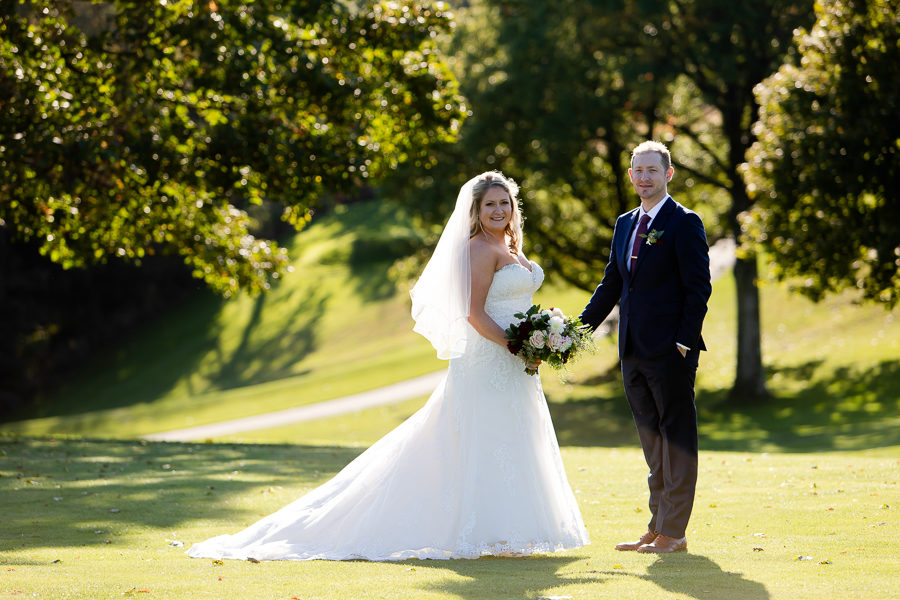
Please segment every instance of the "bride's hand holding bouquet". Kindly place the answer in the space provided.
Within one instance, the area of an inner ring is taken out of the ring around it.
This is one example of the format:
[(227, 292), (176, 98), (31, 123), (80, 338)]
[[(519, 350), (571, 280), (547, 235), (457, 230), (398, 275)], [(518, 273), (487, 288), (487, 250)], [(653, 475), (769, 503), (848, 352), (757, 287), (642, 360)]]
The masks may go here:
[(540, 305), (534, 305), (524, 313), (517, 313), (513, 315), (521, 321), (512, 324), (505, 330), (508, 348), (511, 353), (523, 359), (526, 364), (525, 372), (531, 375), (536, 374), (538, 370), (530, 365), (546, 362), (555, 369), (562, 369), (576, 355), (593, 348), (590, 328), (586, 326), (576, 317), (567, 317), (559, 308), (541, 309)]

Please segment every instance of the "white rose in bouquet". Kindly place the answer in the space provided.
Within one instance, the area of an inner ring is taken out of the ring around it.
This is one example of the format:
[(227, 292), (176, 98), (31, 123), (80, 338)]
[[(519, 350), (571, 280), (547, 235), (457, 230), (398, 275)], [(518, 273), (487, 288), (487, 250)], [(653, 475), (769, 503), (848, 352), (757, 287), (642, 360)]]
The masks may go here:
[(563, 350), (562, 346), (564, 338), (560, 333), (551, 332), (548, 338), (548, 346), (554, 351), (561, 351)]
[(545, 337), (542, 331), (537, 330), (531, 333), (529, 340), (530, 344), (536, 349), (540, 349), (544, 347), (545, 343)]

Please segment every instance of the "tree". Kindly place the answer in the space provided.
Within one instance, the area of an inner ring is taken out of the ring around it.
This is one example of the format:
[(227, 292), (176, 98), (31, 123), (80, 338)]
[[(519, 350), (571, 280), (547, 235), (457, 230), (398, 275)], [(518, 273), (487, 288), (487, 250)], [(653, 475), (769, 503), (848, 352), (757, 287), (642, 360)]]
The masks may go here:
[(434, 38), (452, 26), (444, 5), (408, 0), (389, 2), (366, 1), (351, 9), (340, 3), (305, 0), (222, 2), (119, 0), (98, 3), (0, 0), (0, 227), (8, 229), (12, 242), (37, 241), (41, 252), (66, 267), (81, 267), (113, 257), (134, 261), (156, 252), (178, 253), (202, 280), (226, 295), (240, 289), (261, 290), (287, 266), (286, 254), (274, 242), (252, 236), (252, 212), (265, 202), (284, 206), (283, 218), (300, 228), (324, 195), (351, 190), (407, 161), (424, 165), (430, 145), (455, 138), (462, 114), (456, 83), (435, 47)]
[(608, 4), (566, 0), (551, 2), (523, 2), (515, 0), (482, 0), (461, 13), (460, 23), (447, 53), (455, 57), (455, 69), (470, 112), (458, 145), (443, 149), (444, 158), (424, 182), (427, 192), (414, 195), (442, 199), (425, 220), (443, 224), (459, 184), (467, 177), (486, 168), (498, 168), (522, 184), (528, 231), (528, 250), (539, 255), (548, 271), (583, 289), (593, 289), (608, 259), (615, 217), (634, 206), (636, 200), (627, 177), (630, 149), (655, 129), (656, 112), (674, 75), (659, 67), (664, 60), (664, 47), (639, 47), (641, 12), (635, 8), (622, 12), (611, 10)]
[(799, 278), (798, 290), (817, 302), (826, 294), (849, 288), (859, 290), (861, 297), (893, 308), (900, 298), (900, 205), (896, 197), (900, 171), (900, 123), (895, 115), (900, 102), (900, 9), (896, 0), (837, 0), (816, 3), (817, 20), (813, 28), (799, 30), (794, 38), (799, 60), (784, 65), (755, 89), (761, 112), (754, 130), (759, 138), (748, 151), (744, 174), (755, 206), (744, 218), (745, 238), (771, 253), (779, 279)]
[[(685, 153), (675, 152), (676, 166), (700, 180), (722, 188), (730, 198), (730, 208), (726, 216), (732, 234), (737, 240), (741, 231), (738, 216), (751, 207), (752, 202), (740, 173), (745, 153), (753, 141), (752, 124), (757, 114), (757, 104), (753, 92), (754, 86), (778, 68), (788, 50), (793, 29), (812, 20), (812, 4), (811, 0), (767, 0), (749, 3), (724, 4), (716, 0), (672, 0), (666, 13), (659, 15), (659, 24), (651, 22), (648, 31), (661, 37), (669, 50), (673, 68), (695, 87), (705, 105), (717, 113), (716, 119), (686, 120), (674, 113), (669, 124), (679, 137), (697, 150), (687, 154), (702, 157), (698, 164), (678, 157)], [(737, 259), (734, 269), (736, 284), (738, 329), (736, 375), (730, 398), (736, 402), (753, 401), (767, 397), (761, 352), (760, 311), (757, 256), (751, 251), (744, 251)], [(717, 129), (716, 143), (711, 143), (710, 129)]]

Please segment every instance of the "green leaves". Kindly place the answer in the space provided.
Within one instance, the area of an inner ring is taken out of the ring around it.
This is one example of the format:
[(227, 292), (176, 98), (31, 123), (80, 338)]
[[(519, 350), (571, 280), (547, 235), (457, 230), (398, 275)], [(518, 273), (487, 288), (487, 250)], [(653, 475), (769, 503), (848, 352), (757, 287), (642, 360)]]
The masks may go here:
[(67, 267), (79, 267), (113, 257), (137, 261), (147, 253), (163, 252), (180, 254), (196, 275), (225, 295), (240, 289), (262, 290), (287, 267), (286, 253), (273, 242), (256, 239), (248, 207), (265, 203), (284, 205), (284, 219), (301, 228), (325, 195), (351, 191), (395, 168), (401, 160), (427, 160), (432, 144), (454, 139), (463, 113), (455, 82), (434, 47), (433, 37), (450, 27), (450, 16), (441, 6), (414, 2), (365, 2), (351, 12), (338, 3), (283, 2), (203, 3), (121, 0), (100, 4), (43, 2), (0, 4), (0, 218), (15, 239), (39, 242), (41, 252)]
[(759, 139), (748, 152), (743, 174), (757, 207), (742, 219), (746, 239), (773, 253), (779, 278), (802, 277), (798, 290), (816, 301), (828, 293), (848, 288), (859, 290), (862, 298), (894, 307), (900, 298), (900, 211), (891, 196), (899, 178), (898, 165), (900, 130), (895, 113), (900, 101), (900, 41), (895, 3), (884, 0), (862, 3), (842, 1), (816, 4), (817, 22), (811, 29), (798, 31), (793, 40), (800, 59), (779, 69), (754, 90), (761, 109), (754, 130)]

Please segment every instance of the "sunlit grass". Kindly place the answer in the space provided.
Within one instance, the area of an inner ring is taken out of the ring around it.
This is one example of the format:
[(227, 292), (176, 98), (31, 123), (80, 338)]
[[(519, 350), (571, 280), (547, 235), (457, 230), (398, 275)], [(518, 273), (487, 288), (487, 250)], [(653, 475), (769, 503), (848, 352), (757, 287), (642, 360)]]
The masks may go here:
[(564, 448), (564, 461), (593, 543), (576, 551), (530, 558), (388, 563), (346, 562), (224, 562), (188, 558), (182, 553), (192, 543), (217, 534), (233, 532), (284, 505), (329, 478), (362, 450), (340, 446), (142, 443), (127, 441), (0, 439), (0, 546), (0, 597), (84, 598), (99, 599), (129, 596), (152, 598), (330, 599), (389, 598), (502, 600), (559, 596), (583, 599), (663, 597), (669, 599), (726, 598), (730, 600), (829, 600), (842, 597), (887, 600), (896, 592), (900, 487), (897, 448), (890, 454), (866, 452), (783, 454), (747, 452), (703, 452), (695, 511), (688, 531), (689, 553), (661, 558), (615, 551), (612, 545), (639, 533), (647, 520), (643, 457), (637, 448)]

